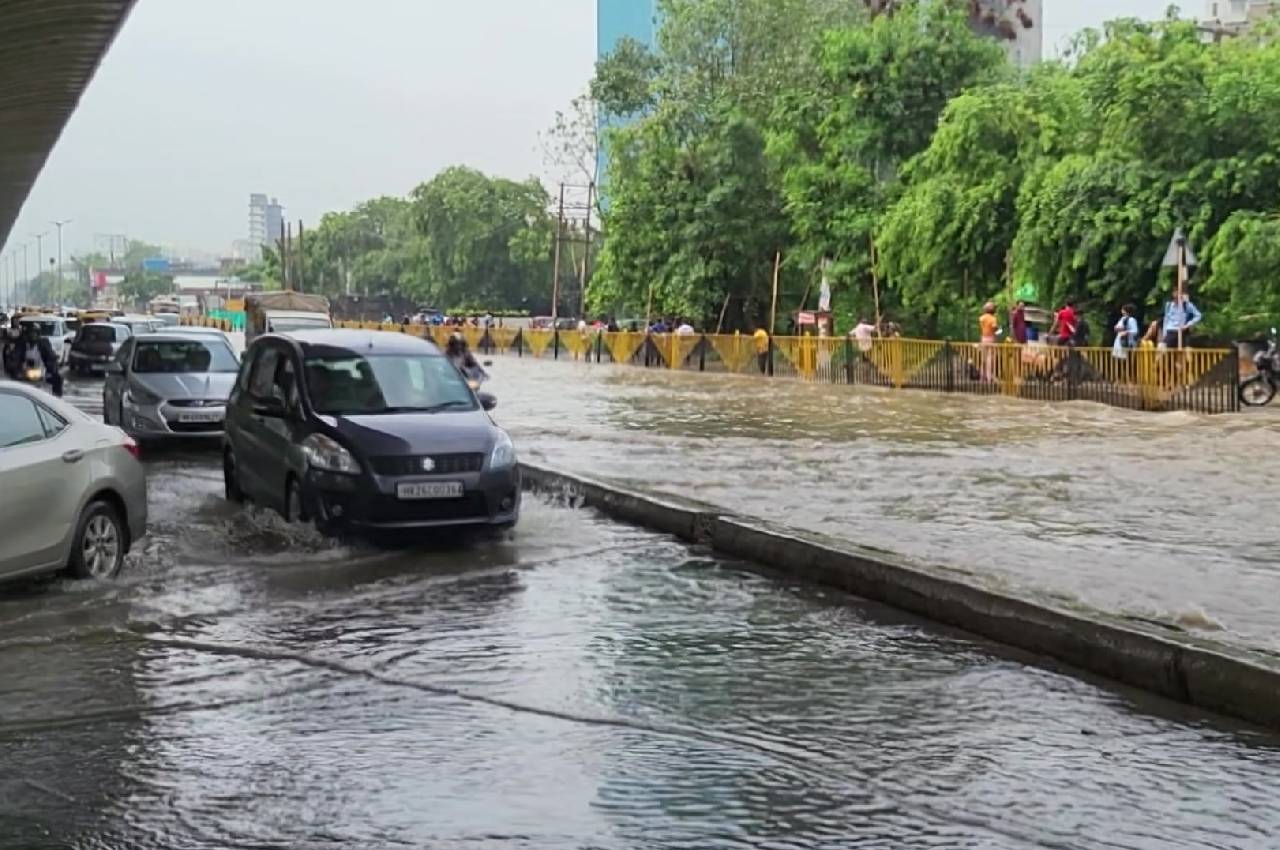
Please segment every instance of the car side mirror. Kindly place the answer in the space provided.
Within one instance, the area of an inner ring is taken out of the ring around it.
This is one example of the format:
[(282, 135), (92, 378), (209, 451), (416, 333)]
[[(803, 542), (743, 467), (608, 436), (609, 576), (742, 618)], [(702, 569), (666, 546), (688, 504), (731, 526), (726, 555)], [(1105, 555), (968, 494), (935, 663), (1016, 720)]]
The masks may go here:
[(477, 394), (478, 399), (482, 407), (486, 411), (493, 411), (497, 406), (498, 402), (495, 396), (486, 392), (482, 392)]
[(284, 404), (280, 399), (273, 397), (259, 399), (254, 402), (253, 411), (255, 415), (271, 418), (276, 418), (283, 419), (286, 415), (286, 409)]

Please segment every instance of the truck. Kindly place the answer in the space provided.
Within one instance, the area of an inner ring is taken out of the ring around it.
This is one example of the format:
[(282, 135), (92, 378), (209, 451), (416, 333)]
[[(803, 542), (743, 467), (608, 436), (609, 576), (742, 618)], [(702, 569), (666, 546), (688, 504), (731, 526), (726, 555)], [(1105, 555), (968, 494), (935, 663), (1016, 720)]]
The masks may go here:
[(245, 343), (250, 345), (257, 335), (275, 332), (284, 332), (332, 327), (329, 302), (324, 296), (286, 290), (248, 294), (245, 299)]

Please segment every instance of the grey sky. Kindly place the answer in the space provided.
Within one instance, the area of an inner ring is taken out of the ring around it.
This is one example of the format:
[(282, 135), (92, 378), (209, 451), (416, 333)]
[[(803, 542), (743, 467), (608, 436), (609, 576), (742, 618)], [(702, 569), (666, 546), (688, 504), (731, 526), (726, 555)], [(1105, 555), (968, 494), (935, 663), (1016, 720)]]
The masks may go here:
[[(215, 0), (141, 0), (51, 156), (5, 249), (29, 240), (53, 218), (69, 218), (66, 254), (90, 250), (95, 234), (119, 233), (172, 246), (224, 251), (247, 231), (247, 194), (262, 191), (280, 197), (289, 218), (315, 224), (320, 214), (380, 194), (402, 194), (449, 164), (461, 163), (516, 178), (544, 172), (537, 135), (585, 84), (594, 63), (594, 0)], [(1051, 48), (1072, 32), (1119, 15), (1159, 17), (1168, 0), (1046, 0), (1046, 45)]]

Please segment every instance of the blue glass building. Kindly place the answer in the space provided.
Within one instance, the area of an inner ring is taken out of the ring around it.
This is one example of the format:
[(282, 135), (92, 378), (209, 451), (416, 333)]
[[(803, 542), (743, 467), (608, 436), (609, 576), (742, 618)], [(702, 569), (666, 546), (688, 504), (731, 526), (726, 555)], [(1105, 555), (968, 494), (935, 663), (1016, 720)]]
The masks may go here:
[[(597, 59), (602, 58), (613, 51), (619, 41), (628, 37), (636, 40), (654, 49), (656, 45), (658, 6), (658, 0), (597, 0)], [(599, 139), (597, 154), (597, 185), (604, 182), (608, 158), (604, 138), (604, 131), (609, 127), (625, 123), (628, 118), (598, 115), (597, 120)], [(608, 200), (602, 192), (601, 198), (602, 204)]]

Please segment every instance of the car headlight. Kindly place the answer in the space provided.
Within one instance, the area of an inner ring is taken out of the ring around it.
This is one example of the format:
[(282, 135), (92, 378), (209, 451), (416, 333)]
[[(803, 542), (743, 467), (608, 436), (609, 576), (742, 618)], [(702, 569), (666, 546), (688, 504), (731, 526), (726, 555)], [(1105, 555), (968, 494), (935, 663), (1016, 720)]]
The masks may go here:
[(135, 386), (130, 386), (126, 392), (124, 400), (128, 403), (134, 405), (155, 405), (162, 401), (161, 397), (143, 388)]
[(360, 465), (349, 451), (336, 441), (323, 434), (315, 433), (307, 437), (301, 444), (302, 451), (309, 465), (314, 469), (330, 472), (355, 475), (360, 473)]
[(491, 453), (489, 465), (491, 469), (504, 469), (513, 466), (516, 461), (515, 447), (509, 435), (504, 431), (499, 431), (498, 439)]

